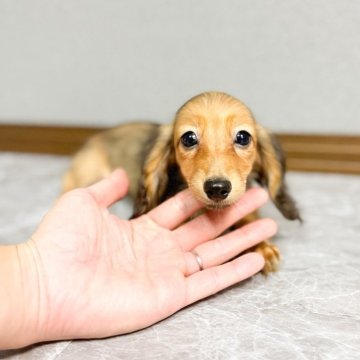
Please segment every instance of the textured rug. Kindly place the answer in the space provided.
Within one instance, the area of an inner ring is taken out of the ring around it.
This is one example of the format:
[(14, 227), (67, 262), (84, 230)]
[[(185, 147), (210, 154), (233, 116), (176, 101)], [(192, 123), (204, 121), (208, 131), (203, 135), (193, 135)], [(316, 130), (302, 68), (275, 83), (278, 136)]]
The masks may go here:
[[(185, 309), (171, 317), (147, 329), (135, 333), (102, 340), (58, 342), (38, 345), (19, 351), (0, 352), (0, 358), (22, 359), (132, 359), (274, 359), (278, 360), (315, 359), (360, 359), (360, 177), (330, 174), (289, 173), (287, 178), (291, 189), (300, 206), (304, 220), (304, 225), (287, 221), (270, 205), (263, 210), (265, 215), (275, 218), (280, 224), (276, 242), (283, 255), (282, 265), (278, 272), (267, 277), (256, 275), (251, 279)], [(43, 216), (60, 193), (62, 175), (69, 164), (69, 158), (64, 157), (7, 153), (0, 153), (0, 244), (6, 244), (22, 242), (28, 239)], [(130, 215), (130, 204), (116, 205), (114, 211), (124, 216)]]

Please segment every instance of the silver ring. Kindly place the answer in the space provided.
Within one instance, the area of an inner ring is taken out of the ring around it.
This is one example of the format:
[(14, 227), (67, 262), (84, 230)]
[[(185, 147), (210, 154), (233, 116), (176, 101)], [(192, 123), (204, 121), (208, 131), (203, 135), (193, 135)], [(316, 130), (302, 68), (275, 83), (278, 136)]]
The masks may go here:
[(195, 257), (197, 263), (198, 263), (200, 270), (200, 271), (204, 270), (202, 258), (199, 255), (194, 249), (193, 251), (191, 251), (192, 253)]

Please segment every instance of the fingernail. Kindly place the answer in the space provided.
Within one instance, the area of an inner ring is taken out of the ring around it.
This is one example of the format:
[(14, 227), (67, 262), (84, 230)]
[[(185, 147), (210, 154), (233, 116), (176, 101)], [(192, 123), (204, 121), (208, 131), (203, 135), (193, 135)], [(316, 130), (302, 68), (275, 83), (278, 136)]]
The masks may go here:
[(240, 257), (236, 267), (237, 271), (241, 276), (242, 278), (246, 278), (251, 276), (255, 274), (260, 271), (263, 267), (265, 262), (264, 258), (259, 254), (254, 252), (250, 253), (248, 253)]

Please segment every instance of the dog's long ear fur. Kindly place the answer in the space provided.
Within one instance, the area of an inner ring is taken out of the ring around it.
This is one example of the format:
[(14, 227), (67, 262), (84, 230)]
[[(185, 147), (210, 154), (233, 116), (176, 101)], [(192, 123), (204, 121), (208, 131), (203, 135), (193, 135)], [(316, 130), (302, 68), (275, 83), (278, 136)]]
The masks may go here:
[(138, 192), (135, 201), (133, 218), (141, 215), (158, 205), (167, 189), (169, 180), (168, 169), (175, 161), (172, 129), (172, 125), (163, 125), (160, 129), (159, 133), (155, 142), (146, 158), (143, 170), (142, 177)]
[(286, 165), (285, 156), (277, 139), (260, 125), (256, 124), (258, 141), (257, 146), (257, 156), (254, 167), (255, 179), (261, 185), (268, 188), (270, 196), (276, 206), (287, 219), (294, 220), (301, 220), (300, 214), (295, 202), (289, 193), (284, 178), (285, 177)]

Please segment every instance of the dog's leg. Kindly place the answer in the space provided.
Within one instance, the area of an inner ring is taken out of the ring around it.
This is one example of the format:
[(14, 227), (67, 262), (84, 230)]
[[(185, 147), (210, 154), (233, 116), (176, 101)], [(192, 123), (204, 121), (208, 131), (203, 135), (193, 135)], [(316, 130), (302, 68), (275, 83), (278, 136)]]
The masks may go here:
[(65, 174), (63, 178), (63, 192), (69, 191), (75, 188), (84, 187), (88, 186), (96, 182), (109, 175), (113, 169), (112, 169), (108, 159), (108, 155), (105, 150), (103, 144), (95, 137), (89, 144), (80, 150), (74, 157), (70, 168)]
[[(272, 244), (270, 240), (265, 240), (246, 251), (249, 252), (256, 252), (262, 255), (265, 260), (265, 264), (261, 272), (265, 275), (278, 269), (279, 263), (281, 258), (279, 249), (273, 244)], [(259, 219), (258, 212), (254, 212), (241, 219), (236, 225), (236, 227), (240, 227), (244, 225)]]
[(268, 273), (277, 271), (281, 258), (280, 252), (278, 248), (278, 247), (273, 244), (268, 240), (265, 240), (253, 248), (252, 250), (259, 253), (263, 256), (265, 260), (265, 264), (261, 272), (265, 275), (269, 274)]

